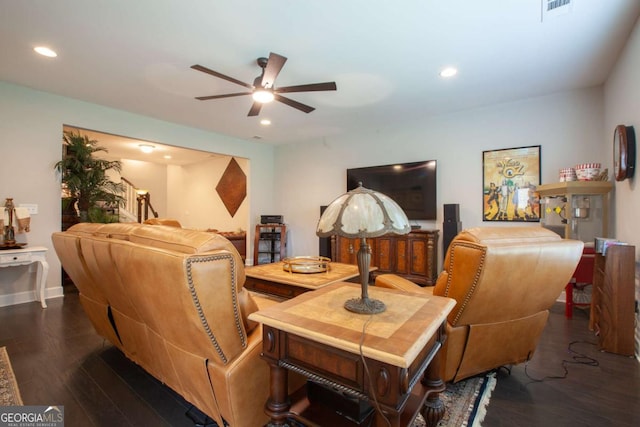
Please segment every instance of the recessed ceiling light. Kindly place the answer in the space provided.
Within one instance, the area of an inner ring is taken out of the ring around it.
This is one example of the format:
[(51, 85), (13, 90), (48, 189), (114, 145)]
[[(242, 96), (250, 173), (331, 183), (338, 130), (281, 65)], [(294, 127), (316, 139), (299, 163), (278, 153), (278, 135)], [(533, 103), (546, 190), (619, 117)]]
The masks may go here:
[(268, 119), (262, 119), (260, 122), (261, 125), (267, 126), (271, 124), (271, 121)]
[(143, 153), (152, 153), (155, 148), (155, 146), (148, 144), (139, 144), (138, 146)]
[(42, 46), (34, 47), (34, 51), (41, 55), (52, 58), (57, 57), (57, 53), (51, 49), (47, 47)]
[(440, 73), (440, 76), (444, 78), (448, 78), (452, 77), (456, 75), (458, 71), (456, 68), (452, 67), (447, 67), (443, 69), (442, 69)]

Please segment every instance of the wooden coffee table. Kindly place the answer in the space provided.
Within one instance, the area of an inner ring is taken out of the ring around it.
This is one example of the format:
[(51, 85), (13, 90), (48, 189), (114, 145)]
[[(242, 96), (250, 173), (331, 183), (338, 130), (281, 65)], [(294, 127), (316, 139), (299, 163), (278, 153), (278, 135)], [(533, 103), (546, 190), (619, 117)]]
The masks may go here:
[[(455, 300), (421, 293), (401, 293), (396, 290), (373, 287), (369, 289), (371, 297), (382, 300), (387, 306), (386, 311), (373, 315), (355, 314), (343, 308), (345, 300), (360, 296), (360, 285), (338, 282), (251, 314), (248, 318), (263, 324), (263, 359), (270, 365), (270, 395), (264, 410), (271, 419), (270, 426), (285, 426), (292, 418), (304, 425), (354, 426), (353, 422), (341, 417), (345, 410), (353, 407), (352, 401), (370, 402), (370, 409), (357, 424), (398, 427), (411, 425), (418, 412), (422, 413), (428, 426), (435, 426), (446, 410), (438, 396), (446, 388), (439, 376), (439, 350), (445, 338), (445, 318), (455, 305)], [(326, 393), (310, 395), (309, 387), (289, 396), (287, 388), (289, 370), (304, 375), (313, 382), (336, 392), (337, 398), (327, 403)]]
[[(326, 272), (312, 273), (293, 273), (283, 270), (284, 262), (277, 262), (275, 263), (258, 265), (245, 268), (246, 277), (245, 288), (249, 290), (278, 297), (279, 298), (289, 299), (309, 291), (319, 289), (323, 287), (336, 282), (347, 281), (360, 278), (357, 265), (338, 263), (330, 263), (330, 269)], [(377, 267), (371, 267), (369, 271), (375, 271)]]

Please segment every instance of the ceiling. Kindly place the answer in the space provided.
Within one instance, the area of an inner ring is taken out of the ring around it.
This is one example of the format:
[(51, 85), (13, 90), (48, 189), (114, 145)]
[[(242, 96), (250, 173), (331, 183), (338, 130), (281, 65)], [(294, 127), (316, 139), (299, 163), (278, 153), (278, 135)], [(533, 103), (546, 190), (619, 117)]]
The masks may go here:
[[(199, 163), (217, 157), (229, 157), (224, 155), (210, 152), (180, 147), (164, 144), (154, 141), (139, 140), (124, 136), (111, 134), (93, 130), (64, 125), (62, 129), (66, 132), (79, 133), (93, 141), (97, 141), (96, 146), (102, 147), (106, 150), (97, 153), (98, 157), (115, 160), (128, 160), (143, 161), (158, 164), (184, 166)], [(153, 148), (151, 152), (146, 153), (141, 150), (141, 145), (149, 145)]]
[[(471, 0), (404, 0), (400, 2), (377, 0), (189, 0), (116, 0), (104, 1), (68, 0), (0, 0), (0, 80), (231, 136), (271, 144), (315, 140), (419, 120), (429, 116), (603, 84), (640, 13), (639, 0), (571, 0), (569, 5), (544, 14), (541, 6), (552, 0), (475, 1)], [(309, 115), (277, 102), (265, 105), (258, 117), (246, 117), (252, 101), (249, 95), (201, 102), (193, 97), (244, 91), (243, 87), (189, 68), (196, 63), (250, 84), (261, 72), (255, 60), (274, 52), (289, 58), (276, 81), (276, 87), (330, 81), (337, 82), (337, 91), (286, 94), (292, 99), (317, 108)], [(59, 53), (53, 60), (33, 53), (36, 45), (46, 45)], [(445, 81), (438, 72), (450, 64), (460, 69), (458, 75)], [(271, 126), (260, 126), (261, 117), (271, 119)]]

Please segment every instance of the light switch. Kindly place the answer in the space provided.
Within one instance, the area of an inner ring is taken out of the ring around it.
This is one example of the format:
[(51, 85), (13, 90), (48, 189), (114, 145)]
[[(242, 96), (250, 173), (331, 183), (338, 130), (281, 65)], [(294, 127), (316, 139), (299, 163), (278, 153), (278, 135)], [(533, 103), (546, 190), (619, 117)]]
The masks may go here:
[(36, 204), (24, 204), (22, 203), (17, 206), (27, 209), (30, 215), (37, 214), (38, 214), (38, 205)]

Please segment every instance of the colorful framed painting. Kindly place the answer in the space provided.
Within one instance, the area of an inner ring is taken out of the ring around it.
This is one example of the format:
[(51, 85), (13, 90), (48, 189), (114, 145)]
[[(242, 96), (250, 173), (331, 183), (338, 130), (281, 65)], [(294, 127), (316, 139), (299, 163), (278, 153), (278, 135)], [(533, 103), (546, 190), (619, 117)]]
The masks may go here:
[(531, 146), (487, 151), (483, 151), (483, 221), (536, 222), (540, 221), (540, 204), (535, 191), (541, 180), (541, 165), (540, 160), (541, 146)]

